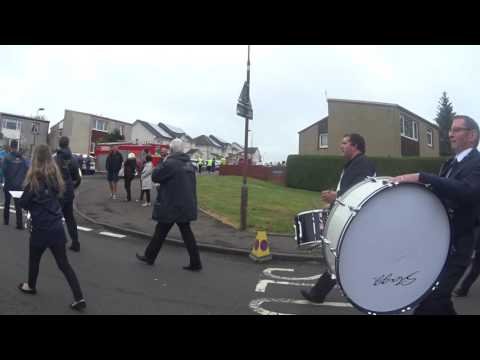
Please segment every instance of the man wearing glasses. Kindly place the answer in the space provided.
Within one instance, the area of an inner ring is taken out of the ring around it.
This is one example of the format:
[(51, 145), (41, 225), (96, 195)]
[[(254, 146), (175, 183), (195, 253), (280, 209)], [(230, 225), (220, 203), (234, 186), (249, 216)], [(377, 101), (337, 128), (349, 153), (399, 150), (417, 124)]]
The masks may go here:
[(441, 167), (439, 176), (421, 172), (414, 174), (402, 175), (391, 179), (395, 182), (415, 182), (425, 184), (430, 184), (434, 193), (443, 200), (449, 210), (452, 227), (452, 244), (445, 268), (439, 279), (439, 288), (422, 301), (414, 311), (415, 315), (452, 315), (456, 314), (451, 298), (453, 290), (469, 265), (474, 245), (474, 229), (476, 218), (476, 208), (480, 201), (480, 154), (477, 149), (480, 133), (478, 124), (471, 117), (460, 115), (456, 115), (453, 120), (449, 134), (450, 143), (455, 156), (450, 159)]

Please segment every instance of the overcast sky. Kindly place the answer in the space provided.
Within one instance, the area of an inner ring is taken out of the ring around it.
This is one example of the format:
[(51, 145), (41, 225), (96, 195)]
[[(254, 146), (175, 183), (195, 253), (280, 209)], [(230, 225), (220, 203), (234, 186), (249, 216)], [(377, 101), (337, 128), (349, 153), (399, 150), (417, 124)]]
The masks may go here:
[[(52, 126), (63, 118), (65, 109), (86, 112), (132, 123), (137, 119), (155, 123), (164, 122), (181, 128), (193, 137), (212, 134), (230, 142), (244, 143), (244, 119), (236, 115), (237, 100), (246, 77), (247, 46), (0, 46), (0, 112), (31, 116), (41, 107), (45, 108), (44, 115)], [(265, 161), (283, 161), (290, 154), (298, 154), (298, 132), (328, 114), (325, 91), (330, 98), (396, 103), (433, 122), (442, 91), (446, 91), (457, 113), (468, 115), (479, 121), (480, 111), (478, 97), (480, 46), (319, 46), (274, 46), (252, 45), (251, 50), (251, 98), (255, 118), (250, 123), (251, 132), (249, 144), (260, 148)]]

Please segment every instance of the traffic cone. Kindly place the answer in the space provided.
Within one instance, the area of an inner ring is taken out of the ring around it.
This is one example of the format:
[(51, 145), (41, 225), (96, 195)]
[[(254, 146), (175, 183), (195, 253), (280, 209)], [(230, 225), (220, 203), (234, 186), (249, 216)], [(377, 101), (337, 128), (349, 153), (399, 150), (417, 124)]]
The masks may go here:
[(249, 256), (253, 261), (260, 262), (267, 261), (272, 259), (272, 255), (270, 253), (270, 248), (269, 244), (266, 230), (257, 230), (256, 235), (256, 239), (252, 247), (251, 252)]

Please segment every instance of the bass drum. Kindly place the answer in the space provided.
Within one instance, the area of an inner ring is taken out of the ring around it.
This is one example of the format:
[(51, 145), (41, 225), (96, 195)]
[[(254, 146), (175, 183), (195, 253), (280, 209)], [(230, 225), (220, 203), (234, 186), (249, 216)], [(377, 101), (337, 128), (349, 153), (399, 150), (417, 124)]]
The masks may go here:
[(355, 307), (364, 312), (371, 314), (401, 313), (411, 309), (438, 287), (438, 278), (445, 265), (450, 247), (450, 220), (445, 207), (438, 197), (423, 185), (410, 183), (394, 184), (386, 178), (369, 178), (353, 187), (337, 200), (330, 213), (324, 233), (325, 237), (324, 255), (329, 269), (335, 275), (344, 294)]

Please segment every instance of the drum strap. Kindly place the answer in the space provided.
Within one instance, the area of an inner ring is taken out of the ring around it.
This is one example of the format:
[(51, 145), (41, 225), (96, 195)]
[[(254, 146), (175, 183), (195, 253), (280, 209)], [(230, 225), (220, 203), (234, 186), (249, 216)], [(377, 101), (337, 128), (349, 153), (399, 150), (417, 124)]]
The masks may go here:
[(342, 179), (344, 174), (344, 170), (342, 170), (342, 173), (341, 173), (339, 181), (337, 185), (336, 191), (337, 193), (340, 189)]

